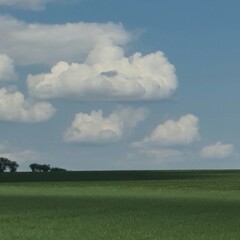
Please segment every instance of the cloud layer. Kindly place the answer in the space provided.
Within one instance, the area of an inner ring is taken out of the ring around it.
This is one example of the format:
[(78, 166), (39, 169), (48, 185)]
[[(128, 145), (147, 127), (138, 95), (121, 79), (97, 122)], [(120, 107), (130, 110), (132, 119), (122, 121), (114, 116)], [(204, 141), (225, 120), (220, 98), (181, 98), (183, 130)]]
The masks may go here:
[(55, 111), (55, 110), (51, 104), (44, 102), (40, 102), (34, 103), (30, 101), (25, 99), (24, 95), (20, 92), (16, 91), (15, 92), (11, 92), (4, 88), (0, 88), (0, 120), (4, 121), (23, 122), (38, 122), (45, 121), (52, 117), (54, 115)]
[(16, 19), (12, 17), (0, 15), (0, 29), (1, 33), (0, 38), (0, 52), (4, 53), (11, 57), (16, 63), (21, 65), (44, 64), (54, 64), (62, 60), (71, 62), (84, 60), (90, 51), (99, 43), (107, 42), (117, 46), (124, 45), (130, 41), (130, 35), (120, 24), (106, 23), (84, 23), (84, 22), (60, 24), (48, 24), (28, 23)]
[(0, 82), (3, 81), (15, 80), (17, 78), (17, 74), (15, 72), (13, 60), (11, 58), (4, 54), (0, 54)]
[(46, 74), (32, 75), (28, 76), (28, 85), (29, 91), (34, 97), (43, 99), (54, 98), (74, 98), (88, 100), (143, 100), (162, 99), (167, 98), (173, 94), (177, 87), (177, 79), (174, 66), (169, 62), (162, 52), (156, 52), (144, 56), (140, 53), (136, 53), (131, 56), (125, 56), (124, 47), (131, 39), (131, 34), (127, 31), (119, 24), (107, 23), (103, 24), (95, 23), (84, 23), (84, 22), (60, 24), (42, 24), (34, 23), (30, 24), (16, 19), (12, 17), (0, 15), (0, 51), (10, 57), (18, 65), (46, 64), (50, 65), (54, 65), (51, 72)]
[(55, 0), (0, 0), (0, 6), (7, 6), (19, 8), (33, 10), (43, 10), (45, 8), (45, 4), (49, 2), (53, 1)]
[(108, 116), (103, 116), (103, 112), (101, 110), (97, 111), (93, 111), (89, 114), (83, 113), (79, 113), (75, 115), (75, 118), (70, 128), (67, 129), (64, 136), (65, 141), (71, 142), (90, 143), (109, 143), (114, 142), (119, 140), (140, 122), (146, 118), (147, 112), (144, 108), (134, 109), (132, 107), (119, 109), (115, 111)]
[(190, 144), (199, 139), (199, 134), (198, 119), (195, 115), (187, 114), (189, 115), (182, 116), (179, 120), (175, 121), (173, 120), (169, 120), (162, 124), (159, 124), (150, 135), (151, 136), (146, 137), (143, 141), (134, 143), (133, 145), (138, 147), (139, 146), (149, 145), (158, 146), (167, 146), (182, 145), (186, 145)]
[(28, 77), (28, 86), (30, 94), (35, 97), (42, 99), (55, 98), (74, 98), (82, 100), (143, 100), (162, 99), (167, 98), (173, 94), (177, 87), (177, 83), (174, 66), (170, 64), (162, 52), (158, 52), (143, 56), (139, 52), (130, 57), (125, 57), (122, 48), (111, 45), (102, 44), (97, 46), (90, 53), (83, 64), (60, 62), (52, 68), (51, 73), (47, 74), (42, 74)]
[(26, 10), (30, 10), (37, 11), (44, 10), (46, 6), (47, 3), (55, 2), (58, 3), (66, 2), (70, 3), (74, 1), (74, 0), (38, 0), (0, 0), (0, 6), (5, 6), (17, 8)]
[(231, 144), (224, 144), (220, 142), (217, 142), (216, 144), (205, 146), (201, 151), (201, 155), (203, 158), (216, 159), (220, 159), (230, 157), (234, 152), (234, 146)]

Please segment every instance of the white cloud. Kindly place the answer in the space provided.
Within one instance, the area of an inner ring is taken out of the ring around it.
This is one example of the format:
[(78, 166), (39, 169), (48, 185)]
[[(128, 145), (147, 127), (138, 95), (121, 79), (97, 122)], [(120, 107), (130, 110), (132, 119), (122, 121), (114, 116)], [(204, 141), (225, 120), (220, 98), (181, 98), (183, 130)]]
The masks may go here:
[(66, 98), (93, 99), (116, 100), (162, 99), (167, 98), (173, 94), (177, 87), (177, 80), (174, 67), (160, 51), (143, 56), (141, 53), (136, 53), (129, 57), (125, 55), (123, 47), (131, 40), (131, 34), (125, 30), (121, 24), (105, 23), (84, 23), (84, 22), (60, 24), (48, 24), (28, 23), (16, 19), (12, 17), (0, 15), (0, 51), (10, 57), (18, 65), (47, 64), (56, 64), (48, 74), (30, 75), (28, 79), (29, 92), (35, 97), (43, 99), (64, 97)]
[(25, 99), (24, 95), (20, 92), (19, 91), (11, 92), (4, 88), (0, 88), (0, 120), (6, 121), (21, 122), (38, 122), (47, 120), (53, 116), (55, 112), (55, 110), (51, 104), (44, 102), (40, 102), (34, 103), (30, 101)]
[(4, 54), (0, 54), (0, 81), (16, 80), (17, 76), (15, 72), (13, 61), (11, 58)]
[(179, 160), (184, 156), (184, 153), (180, 151), (173, 149), (163, 149), (165, 148), (159, 149), (160, 148), (156, 149), (143, 149), (139, 151), (141, 153), (148, 157), (148, 158), (153, 159), (160, 162), (164, 161), (168, 161)]
[(13, 161), (16, 161), (17, 163), (21, 163), (26, 161), (33, 160), (37, 159), (38, 155), (37, 153), (31, 150), (24, 150), (20, 151), (13, 151), (3, 152), (1, 153), (1, 157), (5, 157)]
[(45, 8), (45, 5), (46, 3), (52, 1), (50, 0), (0, 0), (0, 6), (7, 6), (19, 8), (33, 10), (41, 10)]
[(133, 143), (133, 146), (138, 147), (140, 147), (146, 145), (164, 146), (179, 145), (186, 145), (190, 144), (199, 139), (199, 130), (198, 123), (199, 121), (197, 117), (193, 115), (189, 114), (188, 115), (182, 116), (179, 120), (175, 121), (173, 120), (169, 120), (162, 124), (159, 124), (154, 130), (149, 137), (147, 137), (142, 141)]
[(97, 111), (92, 111), (91, 114), (81, 113), (76, 114), (73, 122), (70, 128), (69, 127), (65, 133), (64, 140), (70, 142), (93, 143), (108, 143), (114, 142), (119, 140), (140, 122), (146, 118), (147, 112), (144, 108), (134, 109), (130, 107), (126, 108), (119, 109), (115, 111), (108, 116), (103, 116), (103, 112), (101, 110)]
[(28, 23), (16, 19), (12, 17), (0, 15), (0, 52), (4, 53), (11, 57), (18, 65), (45, 64), (54, 64), (62, 60), (71, 62), (74, 61), (82, 61), (97, 44), (103, 42), (109, 42), (115, 46), (124, 45), (130, 41), (130, 35), (120, 24), (106, 23), (84, 23), (84, 22), (60, 24), (48, 24)]
[[(51, 2), (55, 2), (59, 3), (63, 2), (67, 2), (67, 1), (63, 0), (0, 0), (0, 6), (6, 6), (23, 9), (26, 10), (30, 10), (37, 11), (44, 10), (47, 4)], [(68, 0), (68, 3), (69, 2), (73, 2), (73, 0)]]
[(203, 158), (207, 158), (220, 159), (230, 157), (234, 152), (234, 146), (231, 144), (224, 144), (220, 142), (217, 142), (216, 144), (205, 146), (201, 151), (201, 155)]
[(98, 45), (92, 50), (83, 64), (60, 62), (53, 67), (51, 73), (32, 76), (28, 75), (28, 86), (30, 94), (35, 97), (42, 99), (55, 98), (74, 98), (82, 100), (141, 100), (162, 99), (167, 98), (173, 94), (177, 87), (177, 83), (174, 66), (170, 64), (162, 52), (158, 52), (143, 56), (139, 52), (130, 57), (125, 57), (122, 48), (106, 43)]

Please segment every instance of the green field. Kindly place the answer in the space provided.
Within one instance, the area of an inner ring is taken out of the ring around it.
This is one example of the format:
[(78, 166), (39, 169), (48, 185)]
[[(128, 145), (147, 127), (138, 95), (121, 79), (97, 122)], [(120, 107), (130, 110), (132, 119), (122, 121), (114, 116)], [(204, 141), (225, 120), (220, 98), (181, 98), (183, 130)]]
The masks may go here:
[(81, 172), (71, 172), (55, 174), (36, 174), (18, 173), (11, 175), (7, 173), (0, 175), (0, 240), (28, 239), (53, 240), (69, 239), (92, 240), (148, 240), (174, 240), (178, 239), (187, 240), (216, 240), (240, 240), (240, 171), (145, 171), (143, 172), (121, 172), (88, 173), (88, 177)]

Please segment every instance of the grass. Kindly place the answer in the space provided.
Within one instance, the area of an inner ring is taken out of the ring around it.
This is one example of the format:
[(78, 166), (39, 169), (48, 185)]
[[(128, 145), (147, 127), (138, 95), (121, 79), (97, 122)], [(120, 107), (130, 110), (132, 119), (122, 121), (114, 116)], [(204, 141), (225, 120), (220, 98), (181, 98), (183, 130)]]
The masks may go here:
[[(59, 240), (65, 239), (95, 240), (182, 240), (222, 240), (240, 239), (240, 171), (179, 171), (155, 173), (154, 180), (158, 174), (161, 180), (133, 181), (106, 181), (32, 182), (22, 182), (0, 183), (0, 240), (30, 239)], [(154, 178), (148, 175), (148, 179)], [(152, 171), (147, 173), (151, 175)]]

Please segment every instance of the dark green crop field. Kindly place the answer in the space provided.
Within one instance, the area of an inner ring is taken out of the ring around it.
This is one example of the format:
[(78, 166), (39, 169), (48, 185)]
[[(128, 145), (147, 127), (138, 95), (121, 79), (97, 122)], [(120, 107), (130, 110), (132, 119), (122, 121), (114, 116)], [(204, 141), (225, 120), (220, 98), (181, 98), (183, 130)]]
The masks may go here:
[(64, 239), (79, 240), (174, 240), (180, 239), (185, 240), (240, 240), (240, 171), (156, 171), (122, 172), (90, 172), (86, 173), (78, 172), (39, 174), (20, 173), (12, 174), (8, 173), (0, 174), (0, 240), (13, 240), (17, 239), (26, 240), (60, 240)]

